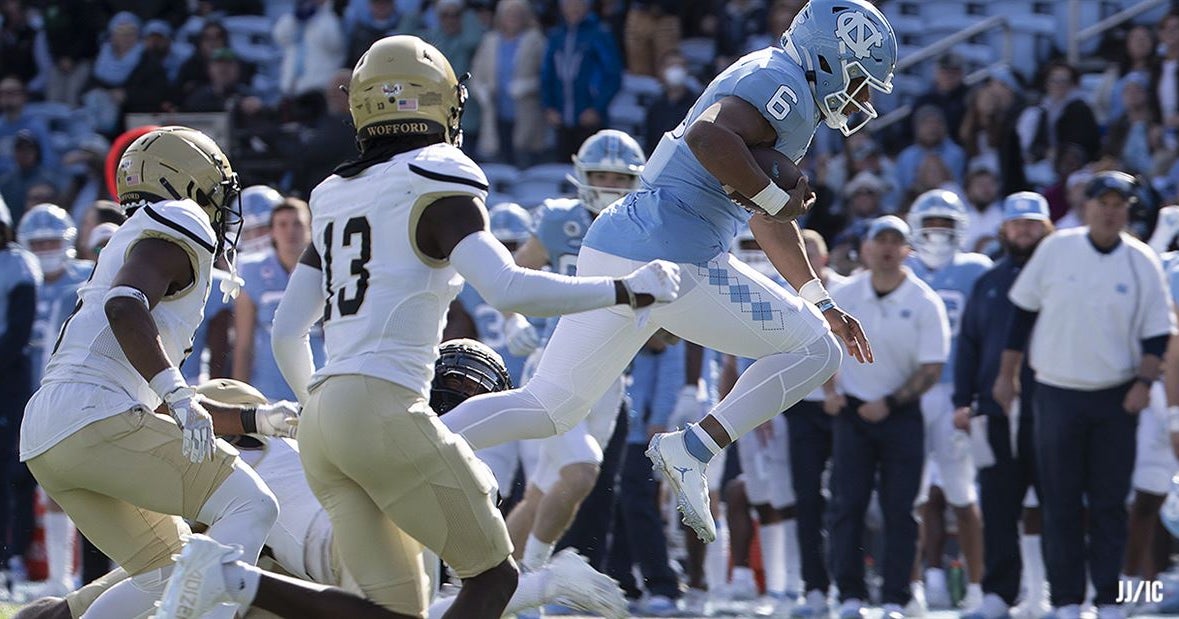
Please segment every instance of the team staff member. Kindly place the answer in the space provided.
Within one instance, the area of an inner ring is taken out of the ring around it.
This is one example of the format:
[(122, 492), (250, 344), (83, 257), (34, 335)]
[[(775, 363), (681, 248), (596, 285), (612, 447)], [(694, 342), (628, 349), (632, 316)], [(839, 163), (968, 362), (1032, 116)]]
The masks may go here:
[(845, 362), (837, 379), (842, 395), (831, 395), (830, 407), (841, 409), (833, 422), (834, 437), (832, 487), (831, 566), (841, 597), (840, 618), (860, 618), (868, 596), (864, 578), (863, 523), (878, 472), (880, 477), (879, 496), (887, 532), (882, 568), (883, 578), (882, 598), (885, 619), (901, 618), (910, 599), (910, 575), (916, 551), (917, 527), (912, 508), (921, 483), (924, 458), (924, 422), (920, 407), (921, 395), (937, 382), (950, 350), (950, 329), (944, 306), (937, 294), (903, 265), (910, 252), (908, 224), (893, 215), (876, 219), (869, 228), (862, 252), (867, 269), (853, 276), (831, 296), (836, 303), (861, 319), (866, 332), (874, 334), (874, 356), (882, 362), (869, 365)]
[[(971, 416), (986, 415), (986, 438), (994, 455), (995, 464), (980, 469), (978, 475), (981, 497), (985, 567), (981, 584), (984, 594), (981, 606), (968, 609), (963, 619), (997, 619), (1008, 614), (1020, 591), (1022, 565), (1018, 526), (1026, 492), (1035, 483), (1032, 411), (1033, 375), (1026, 363), (1021, 367), (1020, 384), (1024, 386), (1017, 420), (1010, 420), (991, 393), (1006, 343), (1006, 328), (1016, 308), (1007, 297), (1010, 288), (1041, 240), (1053, 231), (1047, 201), (1039, 193), (1021, 192), (1009, 196), (1003, 201), (1000, 239), (1006, 255), (976, 281), (963, 311), (954, 374), (954, 424), (959, 430), (969, 431)], [(1017, 423), (1017, 448), (1012, 448), (1011, 423)]]
[[(995, 400), (1007, 411), (1015, 394), (1014, 378), (1033, 324), (1029, 353), (1036, 384), (1033, 400), (1037, 427), (1035, 439), (1044, 520), (1044, 551), (1053, 604), (1059, 617), (1077, 617), (1086, 592), (1085, 577), (1087, 567), (1097, 594), (1095, 600), (1101, 617), (1123, 616), (1114, 604), (1118, 594), (1118, 574), (1126, 545), (1127, 519), (1125, 504), (1135, 460), (1137, 413), (1149, 404), (1150, 386), (1158, 377), (1167, 338), (1176, 328), (1159, 259), (1148, 246), (1123, 232), (1135, 194), (1135, 179), (1121, 172), (1101, 172), (1087, 186), (1086, 226), (1053, 234), (1044, 240), (1015, 282), (1008, 296), (1017, 307), (994, 391)], [(1085, 504), (1088, 509), (1088, 532), (1078, 516)]]

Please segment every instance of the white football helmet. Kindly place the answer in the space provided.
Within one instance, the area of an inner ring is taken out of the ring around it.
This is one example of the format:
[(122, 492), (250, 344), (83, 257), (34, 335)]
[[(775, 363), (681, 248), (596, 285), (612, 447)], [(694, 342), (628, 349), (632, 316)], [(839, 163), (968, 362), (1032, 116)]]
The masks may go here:
[[(940, 189), (933, 189), (918, 196), (911, 206), (908, 216), (908, 224), (913, 233), (912, 243), (919, 257), (926, 266), (936, 270), (948, 264), (961, 248), (967, 222), (967, 213), (966, 206), (958, 195), (951, 191)], [(953, 223), (952, 228), (930, 227), (925, 225), (926, 220), (931, 218), (941, 218), (950, 219)]]
[[(578, 188), (578, 195), (585, 207), (594, 213), (598, 213), (612, 203), (638, 188), (640, 175), (646, 163), (646, 158), (640, 146), (631, 136), (618, 130), (604, 129), (594, 134), (583, 142), (576, 155), (572, 158), (576, 174), (568, 179)], [(592, 172), (614, 172), (631, 176), (633, 180), (630, 187), (622, 189), (596, 186), (589, 183), (588, 176)]]

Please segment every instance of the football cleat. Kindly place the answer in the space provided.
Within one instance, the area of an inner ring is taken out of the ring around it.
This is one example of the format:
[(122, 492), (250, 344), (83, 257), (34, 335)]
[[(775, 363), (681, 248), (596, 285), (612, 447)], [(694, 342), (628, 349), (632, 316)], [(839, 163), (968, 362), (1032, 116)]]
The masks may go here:
[(181, 553), (175, 556), (176, 562), (155, 615), (155, 619), (171, 619), (200, 617), (222, 604), (233, 604), (226, 587), (222, 565), (238, 560), (243, 554), (242, 547), (224, 545), (205, 535), (194, 534), (183, 537), (185, 545)]
[(571, 549), (565, 549), (552, 557), (546, 569), (549, 573), (545, 587), (548, 594), (581, 610), (593, 613), (608, 618), (628, 616), (627, 601), (616, 581), (592, 568), (586, 559)]
[(707, 464), (699, 461), (688, 452), (684, 443), (684, 430), (674, 432), (657, 434), (653, 437), (645, 454), (652, 462), (654, 470), (663, 474), (670, 484), (677, 502), (677, 509), (681, 512), (683, 522), (695, 531), (699, 539), (707, 544), (716, 540), (716, 529), (709, 506), (708, 483), (705, 474)]

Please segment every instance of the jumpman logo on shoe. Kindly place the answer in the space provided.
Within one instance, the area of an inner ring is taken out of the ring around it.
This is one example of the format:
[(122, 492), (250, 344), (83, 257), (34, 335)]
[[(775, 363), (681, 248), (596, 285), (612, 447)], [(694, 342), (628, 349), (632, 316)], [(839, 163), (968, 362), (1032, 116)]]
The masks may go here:
[(686, 474), (692, 469), (689, 467), (673, 467), (676, 471), (680, 473), (681, 477), (681, 482), (686, 481)]

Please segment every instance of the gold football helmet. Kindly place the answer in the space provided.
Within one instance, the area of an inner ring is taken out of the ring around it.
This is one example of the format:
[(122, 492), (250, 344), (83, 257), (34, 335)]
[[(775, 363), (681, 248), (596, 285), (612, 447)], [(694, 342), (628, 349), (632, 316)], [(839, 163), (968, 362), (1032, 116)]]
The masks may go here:
[(267, 399), (260, 391), (248, 384), (234, 379), (221, 378), (208, 381), (195, 388), (197, 393), (209, 399), (228, 404), (250, 406), (256, 406), (268, 403)]
[(358, 61), (353, 71), (348, 92), (350, 108), (358, 139), (362, 145), (375, 138), (442, 133), (446, 142), (456, 146), (461, 145), (460, 119), (467, 95), (465, 87), (456, 76), (449, 62), (441, 52), (418, 37), (407, 35), (394, 35), (377, 40)]
[(240, 224), (240, 206), (234, 207), (240, 188), (238, 178), (226, 156), (214, 141), (202, 132), (182, 126), (165, 126), (146, 133), (131, 143), (123, 154), (116, 172), (116, 185), (119, 201), (126, 207), (172, 199), (191, 199), (205, 211), (221, 242), (225, 241), (227, 231)]

